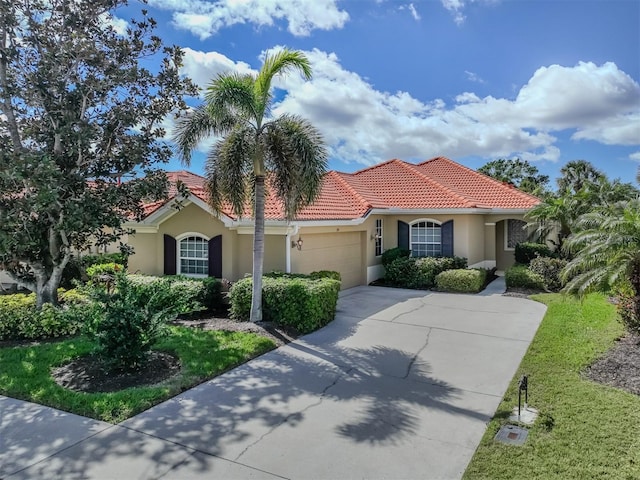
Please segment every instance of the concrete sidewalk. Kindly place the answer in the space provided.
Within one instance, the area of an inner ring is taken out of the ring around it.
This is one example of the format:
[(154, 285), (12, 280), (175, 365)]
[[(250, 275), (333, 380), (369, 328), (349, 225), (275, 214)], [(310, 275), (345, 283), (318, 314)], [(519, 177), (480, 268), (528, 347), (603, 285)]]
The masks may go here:
[(240, 479), (459, 478), (470, 460), (544, 314), (545, 306), (528, 300), (498, 295), (504, 288), (497, 284), (485, 295), (460, 295), (375, 287), (358, 287), (342, 292), (335, 321), (323, 329), (266, 354), (118, 425), (111, 425), (0, 396), (0, 478), (176, 479), (205, 478)]

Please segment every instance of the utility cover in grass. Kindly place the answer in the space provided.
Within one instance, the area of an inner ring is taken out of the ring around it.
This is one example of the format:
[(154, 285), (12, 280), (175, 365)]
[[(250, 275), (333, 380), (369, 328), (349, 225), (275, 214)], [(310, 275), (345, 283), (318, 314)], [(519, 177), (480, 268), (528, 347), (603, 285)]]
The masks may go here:
[(526, 440), (528, 436), (528, 430), (514, 425), (503, 425), (500, 429), (494, 438), (496, 440), (506, 444), (513, 445), (523, 445)]

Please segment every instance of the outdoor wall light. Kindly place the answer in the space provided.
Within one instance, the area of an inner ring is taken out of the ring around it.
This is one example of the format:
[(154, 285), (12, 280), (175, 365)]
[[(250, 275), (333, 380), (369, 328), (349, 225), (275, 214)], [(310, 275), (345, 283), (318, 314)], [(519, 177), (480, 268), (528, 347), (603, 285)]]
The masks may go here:
[(291, 244), (291, 248), (297, 248), (298, 250), (302, 250), (303, 242), (302, 238), (300, 236), (297, 241), (292, 241)]
[(370, 237), (370, 238), (372, 241), (374, 240), (378, 240), (382, 237), (378, 234), (372, 233)]

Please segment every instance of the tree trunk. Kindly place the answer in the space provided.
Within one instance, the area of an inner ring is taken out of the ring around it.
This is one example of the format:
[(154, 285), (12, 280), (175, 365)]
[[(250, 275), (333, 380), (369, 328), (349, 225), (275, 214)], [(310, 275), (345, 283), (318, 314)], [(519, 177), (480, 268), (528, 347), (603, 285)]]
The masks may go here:
[(253, 279), (252, 302), (250, 317), (251, 322), (258, 322), (262, 320), (262, 281), (264, 253), (264, 223), (265, 201), (265, 178), (262, 174), (255, 177), (255, 210), (253, 256)]

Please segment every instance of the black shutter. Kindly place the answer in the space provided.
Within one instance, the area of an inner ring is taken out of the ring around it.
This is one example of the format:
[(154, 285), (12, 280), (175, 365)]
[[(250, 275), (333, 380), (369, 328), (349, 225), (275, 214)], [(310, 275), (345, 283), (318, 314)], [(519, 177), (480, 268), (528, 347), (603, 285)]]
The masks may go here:
[(177, 261), (176, 242), (175, 238), (171, 237), (170, 235), (164, 234), (164, 275), (176, 275), (177, 271)]
[(222, 278), (222, 235), (219, 235), (209, 240), (208, 245), (208, 275), (211, 277)]
[(404, 248), (410, 251), (409, 236), (409, 224), (398, 220), (398, 248)]
[(454, 241), (453, 220), (449, 220), (441, 225), (441, 239), (442, 255), (446, 257), (454, 257)]

